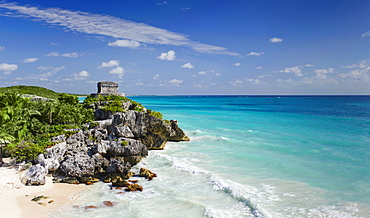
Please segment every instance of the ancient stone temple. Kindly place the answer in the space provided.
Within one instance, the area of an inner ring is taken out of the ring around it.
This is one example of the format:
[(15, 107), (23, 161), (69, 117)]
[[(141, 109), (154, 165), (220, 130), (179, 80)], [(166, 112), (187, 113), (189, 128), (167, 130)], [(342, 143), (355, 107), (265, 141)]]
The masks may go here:
[(97, 83), (98, 93), (92, 93), (91, 95), (94, 97), (96, 97), (100, 95), (110, 95), (125, 96), (125, 94), (118, 91), (118, 87), (119, 87), (117, 82), (113, 82), (105, 81), (103, 82), (101, 82)]

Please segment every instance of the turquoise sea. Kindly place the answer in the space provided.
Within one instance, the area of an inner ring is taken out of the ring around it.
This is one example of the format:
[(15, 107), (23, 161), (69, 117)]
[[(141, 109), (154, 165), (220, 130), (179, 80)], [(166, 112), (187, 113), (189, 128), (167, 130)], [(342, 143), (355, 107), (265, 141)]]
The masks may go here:
[[(152, 170), (159, 176), (151, 181), (142, 180), (138, 183), (144, 187), (144, 192), (120, 193), (121, 190), (111, 190), (109, 184), (99, 183), (79, 194), (73, 204), (54, 213), (53, 217), (226, 217), (370, 217), (370, 96), (176, 96), (135, 96), (130, 98), (141, 103), (146, 107), (163, 113), (165, 119), (178, 120), (180, 126), (192, 140), (190, 142), (168, 143), (163, 151), (152, 151), (139, 165), (134, 167), (134, 171), (142, 167)], [(114, 202), (114, 207), (103, 207), (102, 202), (108, 200)], [(83, 206), (93, 205), (99, 208), (85, 210)]]

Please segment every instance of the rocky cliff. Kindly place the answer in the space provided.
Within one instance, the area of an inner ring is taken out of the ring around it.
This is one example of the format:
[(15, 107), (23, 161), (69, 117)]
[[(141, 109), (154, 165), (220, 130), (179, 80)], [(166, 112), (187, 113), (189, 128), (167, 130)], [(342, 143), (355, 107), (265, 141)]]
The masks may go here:
[(163, 149), (167, 141), (188, 141), (189, 139), (185, 134), (178, 126), (176, 121), (169, 121), (153, 116), (153, 112), (132, 101), (124, 99), (120, 101), (115, 101), (115, 106), (121, 108), (120, 112), (109, 111), (103, 108), (112, 103), (102, 99), (91, 104), (87, 104), (87, 107), (94, 108), (97, 121), (86, 124), (82, 129), (69, 130), (75, 133), (68, 137), (62, 135), (51, 139), (58, 142), (55, 146), (48, 148), (46, 153), (39, 155), (35, 165), (31, 166), (25, 173), (22, 182), (27, 185), (41, 185), (45, 183), (45, 175), (52, 174), (56, 182), (79, 183), (95, 182), (101, 180), (115, 184), (122, 182), (132, 176), (131, 167), (135, 165), (148, 155), (148, 149)]

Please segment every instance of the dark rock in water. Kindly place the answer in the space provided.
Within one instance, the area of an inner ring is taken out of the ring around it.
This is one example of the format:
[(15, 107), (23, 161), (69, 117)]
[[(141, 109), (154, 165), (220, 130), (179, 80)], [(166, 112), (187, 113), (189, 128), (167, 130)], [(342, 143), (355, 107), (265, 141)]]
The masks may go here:
[(140, 185), (136, 184), (132, 184), (128, 186), (125, 190), (126, 191), (141, 191), (139, 192), (143, 191), (143, 187)]
[(102, 202), (104, 206), (111, 207), (115, 206), (114, 205), (111, 201), (104, 201)]
[(116, 177), (121, 177), (119, 178), (127, 179), (131, 177), (132, 176), (132, 172), (130, 172), (131, 167), (130, 163), (126, 162), (127, 163), (118, 160), (116, 159), (111, 159), (110, 161), (110, 165), (106, 168), (106, 172)]
[(91, 206), (85, 206), (85, 208), (84, 206), (85, 210), (90, 209), (94, 209), (98, 207), (94, 206), (90, 205)]
[(128, 187), (130, 184), (127, 180), (123, 179), (119, 179), (115, 180), (113, 183), (112, 181), (112, 186), (123, 187)]
[(177, 142), (182, 141), (189, 141), (190, 139), (183, 131), (178, 125), (178, 122), (174, 120), (170, 120), (171, 124), (171, 134), (169, 140), (169, 141), (173, 141)]
[(36, 165), (32, 166), (25, 172), (25, 173), (21, 179), (21, 182), (26, 185), (28, 186), (33, 185), (44, 185), (46, 181), (45, 179), (47, 172), (47, 171), (44, 167), (39, 164)]
[(140, 168), (140, 172), (139, 176), (142, 177), (144, 177), (150, 181), (155, 177), (157, 177), (157, 175), (149, 170), (144, 168)]

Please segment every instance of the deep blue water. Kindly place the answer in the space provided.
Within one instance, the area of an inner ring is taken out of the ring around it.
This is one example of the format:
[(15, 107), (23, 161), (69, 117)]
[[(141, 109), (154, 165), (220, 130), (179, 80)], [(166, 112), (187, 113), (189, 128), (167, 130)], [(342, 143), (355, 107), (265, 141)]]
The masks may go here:
[[(111, 193), (103, 183), (91, 193), (83, 195), (80, 203), (85, 204), (95, 198), (97, 202), (108, 198), (119, 203), (121, 209), (112, 208), (108, 216), (105, 211), (90, 214), (97, 217), (242, 217), (370, 217), (370, 96), (179, 96), (134, 96), (130, 98), (141, 103), (147, 108), (162, 112), (165, 119), (174, 119), (179, 121), (179, 126), (191, 137), (191, 142), (169, 143), (163, 151), (151, 151), (149, 156), (138, 167), (143, 166), (150, 169), (158, 174), (158, 178), (150, 182), (143, 181), (144, 191), (140, 193), (131, 193), (124, 196)], [(61, 213), (70, 217), (82, 211), (73, 210)], [(163, 207), (172, 209), (164, 212)]]

